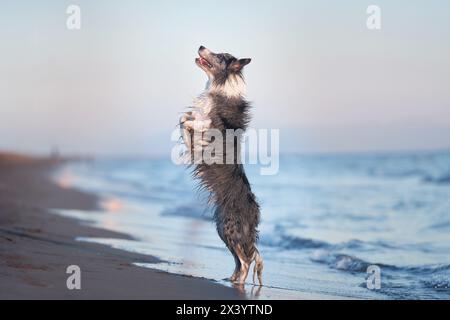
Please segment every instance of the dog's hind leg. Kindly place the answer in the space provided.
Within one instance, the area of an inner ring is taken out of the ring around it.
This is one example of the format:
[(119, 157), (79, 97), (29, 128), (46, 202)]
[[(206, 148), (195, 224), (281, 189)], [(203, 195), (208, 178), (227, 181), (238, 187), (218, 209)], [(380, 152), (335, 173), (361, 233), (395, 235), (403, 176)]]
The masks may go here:
[(235, 252), (240, 262), (240, 269), (238, 283), (240, 284), (244, 284), (246, 279), (247, 278), (251, 260), (248, 259), (245, 254), (240, 245), (239, 244), (235, 246)]
[(230, 250), (234, 258), (235, 262), (235, 269), (232, 275), (229, 279), (232, 282), (234, 282), (238, 280), (240, 274), (241, 264), (239, 259), (235, 252), (231, 251), (233, 250), (231, 248)]
[(256, 278), (255, 280), (256, 274), (258, 277), (259, 285), (262, 286), (262, 275), (263, 265), (263, 261), (261, 257), (257, 248), (255, 246), (255, 250), (253, 258), (254, 262), (255, 262), (253, 272), (253, 283), (256, 284)]

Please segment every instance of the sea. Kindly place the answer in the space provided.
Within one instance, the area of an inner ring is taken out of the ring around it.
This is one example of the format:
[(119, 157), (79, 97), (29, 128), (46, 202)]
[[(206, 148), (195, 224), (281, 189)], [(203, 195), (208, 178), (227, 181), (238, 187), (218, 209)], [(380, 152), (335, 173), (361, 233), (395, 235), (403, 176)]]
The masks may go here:
[[(261, 207), (261, 216), (259, 249), (264, 260), (263, 286), (253, 286), (251, 273), (244, 288), (236, 288), (251, 299), (450, 299), (450, 151), (356, 154), (286, 154), (280, 156), (278, 174), (261, 176), (260, 165), (246, 165), (246, 171)], [(101, 198), (101, 211), (57, 210), (58, 214), (77, 218), (82, 223), (132, 235), (133, 240), (109, 238), (78, 238), (77, 240), (104, 244), (116, 248), (158, 257), (162, 262), (148, 264), (136, 261), (137, 265), (176, 274), (205, 278), (226, 286), (233, 286), (226, 278), (233, 274), (234, 260), (217, 235), (204, 194), (199, 193), (188, 168), (175, 164), (167, 157), (105, 157), (91, 160), (70, 162), (55, 173), (54, 180), (63, 187), (73, 187), (98, 194)]]

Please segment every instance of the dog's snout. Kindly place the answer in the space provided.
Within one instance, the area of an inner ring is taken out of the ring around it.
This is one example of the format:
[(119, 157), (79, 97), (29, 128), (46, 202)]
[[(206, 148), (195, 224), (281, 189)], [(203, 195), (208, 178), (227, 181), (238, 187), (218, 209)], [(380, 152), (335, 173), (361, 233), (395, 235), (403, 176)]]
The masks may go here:
[(206, 49), (202, 44), (199, 48), (199, 51)]

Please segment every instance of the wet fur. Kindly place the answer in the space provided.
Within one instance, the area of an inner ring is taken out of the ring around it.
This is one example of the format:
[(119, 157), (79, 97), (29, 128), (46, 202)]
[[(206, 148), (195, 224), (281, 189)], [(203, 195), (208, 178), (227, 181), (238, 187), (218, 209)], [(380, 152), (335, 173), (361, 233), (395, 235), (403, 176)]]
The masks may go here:
[[(257, 227), (259, 223), (260, 215), (259, 206), (253, 193), (242, 164), (238, 163), (237, 159), (240, 152), (240, 137), (235, 137), (234, 147), (234, 164), (214, 164), (210, 165), (202, 164), (196, 165), (194, 169), (194, 175), (198, 177), (205, 190), (209, 190), (211, 194), (211, 202), (214, 207), (214, 218), (219, 235), (228, 247), (232, 248), (239, 244), (247, 257), (252, 257), (255, 250), (255, 244), (258, 238)], [(210, 94), (210, 98), (213, 102), (209, 116), (211, 120), (211, 127), (220, 130), (225, 137), (225, 129), (240, 129), (245, 130), (249, 121), (249, 105), (243, 98), (228, 98), (219, 94)], [(224, 158), (227, 156), (224, 145)]]
[[(227, 89), (228, 81), (244, 81), (242, 73), (238, 72), (221, 72), (215, 75), (213, 81), (198, 101), (200, 109), (207, 107), (206, 114), (210, 122), (209, 128), (219, 129), (225, 138), (227, 129), (239, 130), (240, 134), (235, 135), (233, 143), (234, 147), (233, 163), (225, 163), (225, 159), (230, 158), (226, 153), (226, 148), (224, 140), (224, 164), (209, 164), (201, 163), (192, 165), (194, 177), (198, 179), (200, 188), (207, 191), (209, 195), (210, 203), (213, 207), (214, 219), (219, 236), (233, 255), (236, 264), (234, 275), (229, 279), (241, 283), (245, 281), (251, 263), (255, 260), (254, 277), (256, 272), (261, 285), (262, 260), (256, 247), (258, 239), (258, 232), (257, 228), (260, 221), (260, 209), (244, 170), (244, 166), (237, 161), (240, 155), (241, 137), (250, 120), (250, 105), (242, 95), (230, 95)], [(194, 145), (196, 141), (191, 141), (190, 145)]]

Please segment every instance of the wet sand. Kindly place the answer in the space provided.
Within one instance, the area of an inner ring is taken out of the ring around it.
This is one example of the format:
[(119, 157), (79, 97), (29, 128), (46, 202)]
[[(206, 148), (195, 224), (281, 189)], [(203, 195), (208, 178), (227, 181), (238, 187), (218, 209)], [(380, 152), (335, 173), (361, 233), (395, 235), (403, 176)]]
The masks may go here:
[[(114, 249), (104, 245), (75, 241), (75, 237), (109, 237), (131, 239), (128, 235), (82, 225), (79, 221), (50, 213), (48, 209), (67, 209), (90, 210), (98, 209), (98, 200), (96, 196), (75, 190), (62, 188), (51, 181), (50, 175), (62, 162), (54, 160), (40, 159), (0, 153), (0, 299), (238, 299), (242, 298), (236, 289), (226, 287), (209, 280), (170, 274), (155, 270), (134, 266), (133, 262), (148, 263), (158, 262), (157, 258)], [(67, 278), (66, 269), (69, 265), (78, 265), (81, 269), (81, 290), (69, 290), (66, 285)]]

